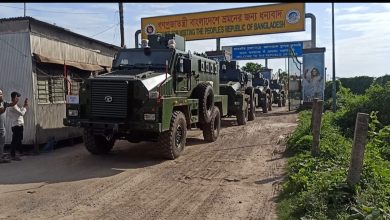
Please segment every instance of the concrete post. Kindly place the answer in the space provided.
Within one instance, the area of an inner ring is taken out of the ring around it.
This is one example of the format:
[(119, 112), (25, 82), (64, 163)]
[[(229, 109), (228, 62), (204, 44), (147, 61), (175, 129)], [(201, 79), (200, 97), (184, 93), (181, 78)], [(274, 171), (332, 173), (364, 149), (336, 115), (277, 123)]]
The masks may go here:
[(216, 38), (216, 51), (220, 51), (220, 38)]
[(313, 136), (312, 147), (312, 151), (311, 149), (312, 156), (318, 156), (320, 152), (320, 148), (319, 150), (320, 144), (320, 138), (321, 122), (322, 116), (323, 100), (318, 100), (318, 98), (315, 98), (313, 103), (312, 116), (312, 132)]
[(363, 113), (358, 113), (357, 116), (355, 126), (353, 145), (352, 150), (351, 157), (351, 161), (348, 173), (347, 182), (350, 186), (354, 186), (356, 184), (360, 181), (360, 177), (363, 165), (363, 163), (365, 147), (367, 143), (368, 126), (369, 120), (369, 114)]

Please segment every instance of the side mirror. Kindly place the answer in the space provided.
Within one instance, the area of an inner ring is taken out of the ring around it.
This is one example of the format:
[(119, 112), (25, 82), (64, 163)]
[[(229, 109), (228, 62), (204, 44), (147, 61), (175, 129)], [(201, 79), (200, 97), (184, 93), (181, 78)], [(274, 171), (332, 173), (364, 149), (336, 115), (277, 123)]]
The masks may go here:
[(184, 73), (190, 73), (192, 69), (191, 68), (191, 60), (187, 59), (180, 58), (178, 63), (177, 72)]
[(185, 60), (181, 59), (179, 61), (179, 72), (183, 73), (184, 71), (184, 61)]
[(183, 62), (183, 71), (186, 73), (191, 73), (192, 71), (192, 63), (190, 59), (184, 59)]

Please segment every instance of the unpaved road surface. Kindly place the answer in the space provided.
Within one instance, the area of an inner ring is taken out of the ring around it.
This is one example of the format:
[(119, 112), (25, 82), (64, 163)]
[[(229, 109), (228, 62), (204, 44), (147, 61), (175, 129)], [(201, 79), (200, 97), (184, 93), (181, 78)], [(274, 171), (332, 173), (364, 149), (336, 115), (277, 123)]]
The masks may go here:
[(155, 143), (132, 144), (125, 141), (117, 142), (111, 154), (103, 156), (93, 156), (87, 152), (82, 144), (58, 149), (53, 152), (36, 156), (24, 156), (22, 161), (14, 161), (8, 164), (0, 164), (0, 219), (275, 219), (275, 202), (281, 181), (285, 174), (286, 159), (282, 155), (285, 148), (280, 142), (282, 138), (292, 132), (296, 125), (297, 114), (287, 112), (287, 108), (274, 107), (272, 112), (265, 114), (258, 112), (256, 119), (245, 126), (237, 126), (235, 118), (223, 119), (220, 136), (215, 143), (205, 143), (200, 131), (190, 131), (184, 155), (173, 161), (162, 161), (154, 151)]

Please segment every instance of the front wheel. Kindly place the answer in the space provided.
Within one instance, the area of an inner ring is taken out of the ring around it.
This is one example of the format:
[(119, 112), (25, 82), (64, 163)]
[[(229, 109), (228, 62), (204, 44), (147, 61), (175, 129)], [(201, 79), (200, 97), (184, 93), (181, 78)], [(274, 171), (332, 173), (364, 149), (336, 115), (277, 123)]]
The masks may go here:
[(209, 142), (213, 142), (217, 140), (218, 137), (220, 132), (221, 120), (220, 112), (217, 106), (214, 106), (212, 118), (210, 123), (203, 126), (203, 132), (204, 140)]
[(245, 125), (247, 123), (248, 119), (248, 109), (249, 105), (246, 105), (248, 106), (244, 109), (246, 110), (239, 110), (236, 117), (237, 117), (237, 121), (238, 125)]
[(269, 103), (266, 97), (265, 100), (262, 101), (262, 109), (263, 113), (267, 113), (268, 111), (268, 105)]
[(96, 154), (96, 155), (109, 153), (112, 149), (115, 143), (115, 139), (113, 135), (105, 137), (106, 136), (100, 135), (94, 135), (93, 130), (91, 129), (84, 129), (83, 138), (86, 148), (91, 154)]
[(250, 96), (249, 103), (248, 120), (249, 121), (253, 121), (255, 118), (256, 117), (255, 114), (256, 109), (254, 95), (254, 90), (252, 88), (248, 88), (248, 93)]
[(172, 115), (170, 126), (169, 130), (161, 133), (159, 136), (159, 143), (161, 148), (162, 154), (164, 158), (173, 160), (180, 156), (184, 149), (186, 142), (186, 136), (187, 128), (185, 115), (180, 111), (174, 111)]
[(272, 111), (273, 97), (270, 93), (270, 95), (268, 101), (269, 102), (268, 105), (268, 111)]
[(286, 99), (287, 98), (283, 97), (282, 102), (282, 103), (283, 108), (286, 104)]

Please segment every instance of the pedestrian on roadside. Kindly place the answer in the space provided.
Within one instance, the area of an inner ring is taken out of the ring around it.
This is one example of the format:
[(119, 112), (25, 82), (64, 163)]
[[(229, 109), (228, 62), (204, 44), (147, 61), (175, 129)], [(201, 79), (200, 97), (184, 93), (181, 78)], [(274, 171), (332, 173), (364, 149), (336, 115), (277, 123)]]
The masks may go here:
[(24, 120), (23, 116), (24, 116), (27, 110), (28, 106), (28, 100), (27, 98), (25, 99), (23, 107), (19, 107), (17, 104), (21, 95), (20, 93), (14, 91), (11, 94), (12, 103), (11, 104), (12, 107), (9, 108), (8, 117), (10, 118), (11, 122), (12, 130), (11, 153), (11, 158), (12, 160), (21, 161), (20, 157), (16, 156), (16, 150), (18, 150), (20, 154), (23, 154), (22, 144), (23, 136), (24, 124)]
[(3, 93), (1, 89), (0, 92), (0, 163), (7, 163), (11, 162), (9, 160), (4, 158), (4, 154), (5, 136), (6, 129), (5, 128), (5, 121), (6, 115), (5, 111), (9, 104), (3, 100)]

